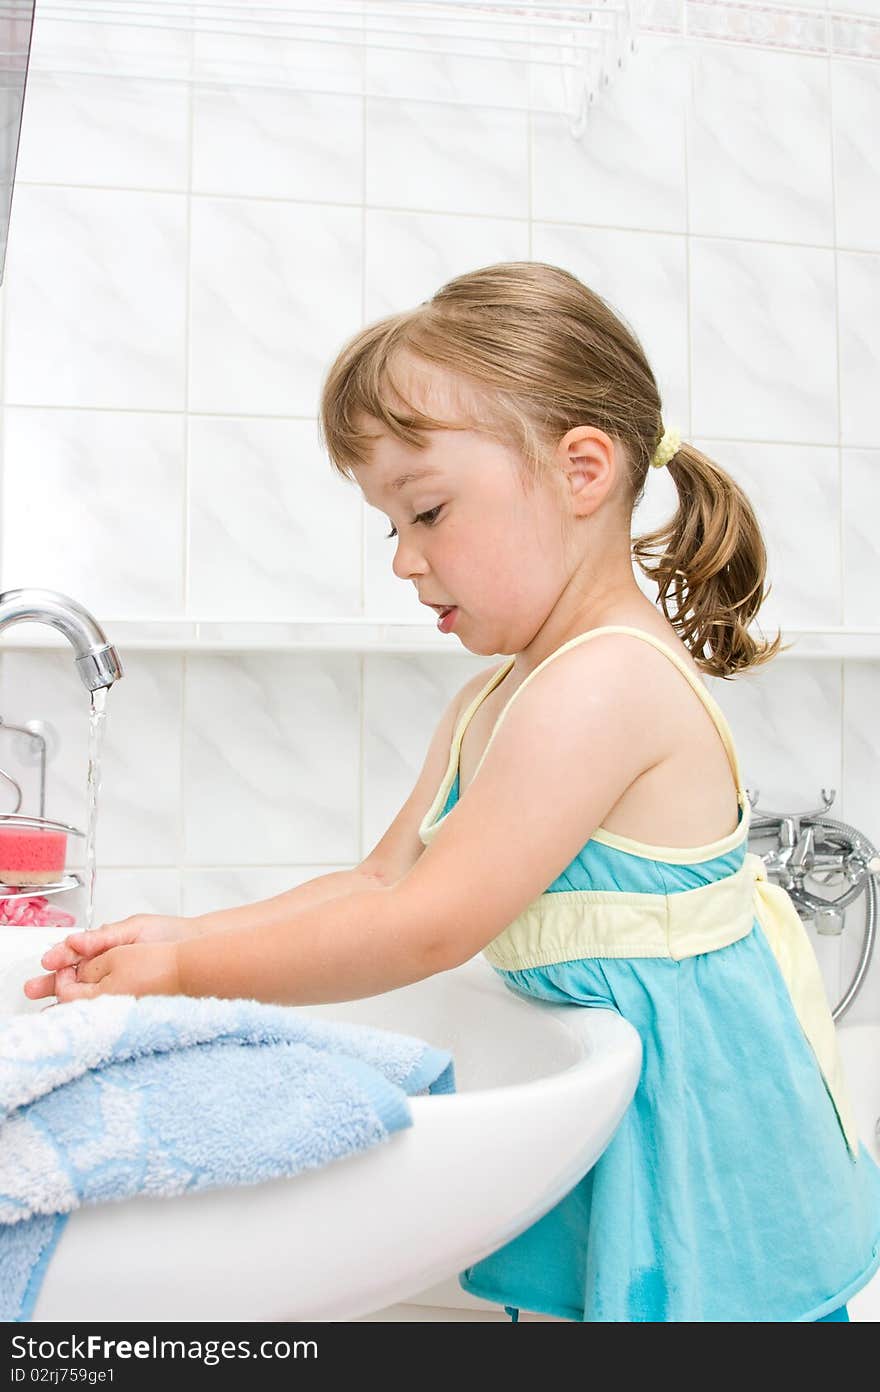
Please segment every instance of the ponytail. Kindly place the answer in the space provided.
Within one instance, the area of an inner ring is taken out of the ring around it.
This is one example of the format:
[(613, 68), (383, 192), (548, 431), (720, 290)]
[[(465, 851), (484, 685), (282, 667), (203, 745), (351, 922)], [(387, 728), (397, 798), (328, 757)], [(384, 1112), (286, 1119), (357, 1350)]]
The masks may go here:
[[(633, 555), (643, 572), (659, 585), (658, 603), (703, 672), (722, 678), (764, 664), (792, 644), (782, 644), (780, 632), (772, 642), (757, 640), (746, 630), (772, 588), (763, 589), (768, 559), (760, 526), (748, 498), (732, 477), (694, 446), (682, 443), (667, 465), (678, 490), (679, 504), (675, 517), (660, 527), (633, 540)], [(675, 609), (670, 613), (669, 594)]]

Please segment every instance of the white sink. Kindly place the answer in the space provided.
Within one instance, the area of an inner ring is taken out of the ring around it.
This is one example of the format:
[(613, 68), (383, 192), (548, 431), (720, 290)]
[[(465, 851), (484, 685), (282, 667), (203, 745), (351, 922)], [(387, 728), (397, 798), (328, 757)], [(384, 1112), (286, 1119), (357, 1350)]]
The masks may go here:
[[(525, 1000), (510, 991), (480, 955), (461, 967), (398, 990), (358, 1001), (298, 1007), (307, 1013), (404, 1032), (452, 1051), (458, 1092), (410, 1098), (413, 1125), (369, 1150), (283, 1180), (196, 1192), (168, 1199), (140, 1198), (77, 1209), (70, 1217), (47, 1271), (33, 1314), (34, 1321), (111, 1320), (227, 1321), (349, 1320), (401, 1301), (479, 1261), (545, 1213), (590, 1169), (610, 1141), (635, 1091), (641, 1067), (641, 1041), (635, 1029), (614, 1011)], [(22, 981), (40, 972), (39, 955), (63, 930), (0, 929), (0, 1010), (43, 1008), (19, 994)]]

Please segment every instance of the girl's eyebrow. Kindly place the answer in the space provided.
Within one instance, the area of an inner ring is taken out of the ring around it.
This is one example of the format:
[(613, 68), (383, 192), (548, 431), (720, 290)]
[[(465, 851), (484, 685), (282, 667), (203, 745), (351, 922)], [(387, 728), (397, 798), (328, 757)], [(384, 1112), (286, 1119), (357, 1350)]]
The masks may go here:
[(409, 482), (413, 481), (426, 476), (436, 475), (441, 471), (437, 468), (429, 465), (408, 472), (400, 476), (389, 485), (390, 491), (398, 491)]

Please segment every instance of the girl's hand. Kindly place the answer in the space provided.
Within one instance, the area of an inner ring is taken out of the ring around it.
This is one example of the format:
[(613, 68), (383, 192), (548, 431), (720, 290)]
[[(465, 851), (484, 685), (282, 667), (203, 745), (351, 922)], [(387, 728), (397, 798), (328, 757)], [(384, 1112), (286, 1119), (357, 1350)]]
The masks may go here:
[(55, 972), (55, 992), (58, 1004), (110, 994), (139, 995), (180, 995), (177, 943), (132, 943), (114, 947), (88, 959), (82, 959), (74, 965), (60, 968)]
[[(169, 942), (181, 941), (192, 933), (191, 921), (181, 917), (140, 914), (90, 931), (81, 930), (71, 933), (65, 939), (46, 950), (41, 959), (41, 965), (47, 969), (47, 975), (32, 978), (26, 981), (23, 989), (26, 996), (34, 1000), (58, 994), (56, 987), (56, 974), (66, 969), (71, 969), (83, 960), (89, 960), (114, 947), (136, 943)], [(72, 978), (69, 971), (64, 981), (68, 983)]]

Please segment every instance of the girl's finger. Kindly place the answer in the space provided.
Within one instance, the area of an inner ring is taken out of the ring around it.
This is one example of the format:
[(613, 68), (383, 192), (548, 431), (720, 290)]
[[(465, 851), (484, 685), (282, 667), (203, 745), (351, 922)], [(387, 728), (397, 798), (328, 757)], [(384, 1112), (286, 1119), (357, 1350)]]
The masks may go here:
[(41, 964), (48, 969), (53, 970), (72, 965), (78, 960), (79, 954), (65, 941), (53, 945), (45, 951), (41, 958)]
[(70, 934), (61, 942), (53, 945), (46, 951), (41, 959), (41, 964), (47, 968), (56, 970), (60, 967), (73, 965), (82, 958), (92, 957), (115, 945), (115, 937), (101, 930), (94, 930), (89, 932), (82, 931)]
[(88, 983), (77, 980), (74, 967), (67, 967), (56, 973), (56, 996), (59, 1003), (91, 998), (101, 994), (101, 988), (99, 984)]
[(109, 973), (111, 966), (108, 954), (102, 954), (92, 959), (80, 961), (74, 969), (76, 981), (81, 984), (93, 984), (99, 982)]
[(56, 997), (59, 1003), (70, 998), (70, 989), (72, 985), (75, 986), (75, 972), (73, 967), (64, 967), (55, 972), (55, 991)]
[(49, 974), (28, 979), (23, 986), (24, 994), (31, 999), (38, 999), (55, 994), (55, 972)]

